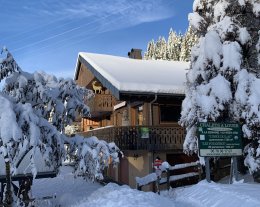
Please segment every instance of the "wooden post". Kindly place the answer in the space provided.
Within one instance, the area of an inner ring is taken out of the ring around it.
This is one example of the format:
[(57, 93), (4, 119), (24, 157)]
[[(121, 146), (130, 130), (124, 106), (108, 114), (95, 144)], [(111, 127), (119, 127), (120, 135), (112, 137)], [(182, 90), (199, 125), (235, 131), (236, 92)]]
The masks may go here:
[(231, 157), (231, 161), (230, 170), (230, 175), (229, 184), (232, 184), (233, 182), (233, 157)]
[(9, 159), (5, 157), (6, 158), (4, 159), (9, 161), (5, 161), (6, 175), (6, 189), (4, 202), (4, 206), (7, 207), (11, 207), (13, 202), (12, 194), (11, 185), (11, 180), (10, 165)]
[(166, 169), (167, 177), (167, 188), (169, 191), (170, 187), (170, 172), (169, 168)]
[(211, 182), (210, 175), (210, 168), (209, 157), (205, 157), (205, 166), (206, 170), (205, 168), (206, 172), (206, 180), (210, 183)]
[(142, 191), (142, 186), (137, 183), (137, 190)]
[(157, 192), (160, 196), (160, 177), (158, 175), (156, 182)]
[(200, 163), (198, 161), (197, 168), (199, 175), (199, 181), (201, 181), (202, 177), (201, 173), (202, 175), (202, 168)]
[(0, 207), (1, 205), (2, 203), (3, 205), (3, 197), (4, 187), (4, 183), (2, 182), (0, 182), (1, 187), (0, 190)]
[(233, 178), (235, 178), (235, 181), (238, 181), (238, 176), (237, 161), (237, 157), (232, 157), (231, 160), (230, 174), (230, 178), (229, 183), (232, 184), (233, 182)]
[(238, 172), (237, 161), (237, 157), (233, 157), (233, 166), (234, 164), (233, 169), (235, 181), (238, 181)]

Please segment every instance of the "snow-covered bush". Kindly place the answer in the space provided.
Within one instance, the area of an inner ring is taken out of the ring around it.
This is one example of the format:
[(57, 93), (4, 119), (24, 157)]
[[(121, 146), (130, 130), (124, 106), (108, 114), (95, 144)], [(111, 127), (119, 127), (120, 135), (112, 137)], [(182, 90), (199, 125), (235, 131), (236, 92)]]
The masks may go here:
[(191, 60), (191, 67), (187, 75), (187, 79), (186, 96), (183, 102), (180, 123), (187, 128), (187, 133), (184, 144), (184, 151), (188, 153), (197, 152), (197, 147), (196, 126), (198, 122), (213, 121), (230, 121), (242, 123), (243, 137), (253, 141), (246, 148), (245, 152), (247, 156), (245, 163), (249, 168), (253, 172), (260, 168), (259, 156), (260, 148), (257, 140), (260, 140), (260, 95), (259, 91), (260, 85), (260, 58), (259, 54), (260, 30), (260, 0), (195, 0), (193, 6), (194, 13), (188, 15), (190, 24), (197, 33), (200, 38), (199, 43), (192, 49)]

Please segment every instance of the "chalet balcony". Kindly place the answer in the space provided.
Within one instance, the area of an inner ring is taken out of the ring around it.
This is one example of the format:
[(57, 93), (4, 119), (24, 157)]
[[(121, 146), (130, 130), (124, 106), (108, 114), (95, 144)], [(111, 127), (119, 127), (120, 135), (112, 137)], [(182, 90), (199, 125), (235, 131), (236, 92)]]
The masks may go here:
[(93, 118), (98, 117), (102, 115), (113, 111), (113, 107), (116, 103), (117, 105), (117, 101), (112, 95), (106, 94), (95, 94), (95, 96), (89, 100), (88, 100), (87, 104), (90, 108), (90, 112)]
[(183, 144), (185, 133), (184, 128), (177, 126), (173, 127), (151, 126), (124, 126), (120, 127), (110, 126), (109, 127), (101, 128), (82, 133), (81, 135), (88, 137), (95, 136), (108, 142), (114, 142), (122, 150), (146, 150), (150, 151), (159, 150), (183, 150)]

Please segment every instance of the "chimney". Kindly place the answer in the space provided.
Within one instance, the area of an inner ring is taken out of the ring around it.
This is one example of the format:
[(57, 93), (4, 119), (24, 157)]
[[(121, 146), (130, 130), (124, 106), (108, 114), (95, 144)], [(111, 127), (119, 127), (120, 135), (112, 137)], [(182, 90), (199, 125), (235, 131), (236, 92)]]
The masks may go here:
[(133, 47), (129, 53), (128, 51), (128, 57), (134, 59), (142, 59), (142, 56), (141, 51), (143, 50), (139, 49), (135, 49)]

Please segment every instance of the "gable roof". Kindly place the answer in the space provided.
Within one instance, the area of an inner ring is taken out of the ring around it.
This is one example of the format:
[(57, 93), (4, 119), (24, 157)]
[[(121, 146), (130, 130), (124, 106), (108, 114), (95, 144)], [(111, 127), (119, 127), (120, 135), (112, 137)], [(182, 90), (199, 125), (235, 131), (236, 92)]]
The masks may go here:
[(172, 61), (152, 60), (139, 60), (116, 56), (80, 52), (77, 61), (74, 79), (77, 80), (81, 63), (85, 65), (102, 84), (104, 87), (108, 88), (115, 97), (119, 99), (121, 93), (144, 94), (153, 94), (184, 95), (184, 88), (185, 86), (187, 69), (189, 69), (189, 63), (187, 62)]

